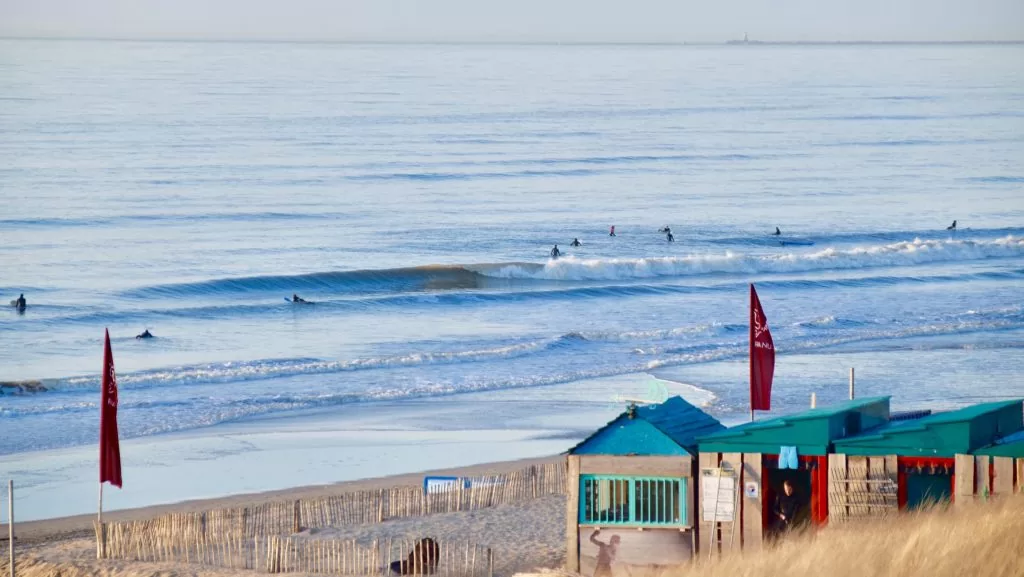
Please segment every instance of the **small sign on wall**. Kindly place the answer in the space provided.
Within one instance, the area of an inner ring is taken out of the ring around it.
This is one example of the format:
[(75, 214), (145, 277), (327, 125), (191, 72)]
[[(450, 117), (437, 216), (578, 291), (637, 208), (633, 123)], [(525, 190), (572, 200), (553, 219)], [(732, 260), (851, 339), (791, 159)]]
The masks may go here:
[(744, 485), (744, 493), (746, 497), (753, 499), (759, 498), (759, 486), (757, 482), (746, 482)]
[(735, 517), (735, 502), (737, 498), (737, 480), (733, 472), (716, 469), (701, 469), (701, 517), (706, 522), (732, 522)]

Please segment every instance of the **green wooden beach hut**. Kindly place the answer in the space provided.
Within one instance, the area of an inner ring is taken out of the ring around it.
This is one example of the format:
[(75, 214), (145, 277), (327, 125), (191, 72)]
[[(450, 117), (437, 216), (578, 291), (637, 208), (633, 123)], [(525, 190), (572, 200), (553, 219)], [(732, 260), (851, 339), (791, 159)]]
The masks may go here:
[[(760, 548), (773, 527), (771, 507), (784, 482), (789, 480), (803, 505), (797, 522), (825, 523), (828, 517), (829, 482), (828, 459), (836, 441), (885, 424), (890, 420), (889, 397), (873, 397), (853, 400), (828, 407), (817, 408), (799, 413), (744, 424), (698, 438), (701, 483), (714, 481), (709, 473), (720, 468), (734, 472), (737, 508), (730, 520), (715, 523), (711, 505), (704, 503), (699, 527), (700, 549), (705, 552), (711, 547), (718, 551), (740, 548), (753, 549)], [(712, 492), (702, 487), (700, 493), (702, 499), (709, 499)], [(779, 459), (782, 453), (793, 457)]]
[[(994, 457), (1001, 452), (1013, 453), (1024, 445), (1013, 436), (1024, 429), (1024, 407), (1020, 399), (978, 404), (952, 411), (930, 414), (903, 420), (895, 420), (860, 434), (837, 440), (829, 466), (832, 479), (830, 517), (834, 520), (883, 514), (896, 509), (913, 509), (932, 501), (950, 500), (962, 503), (971, 500), (977, 495), (1013, 492), (1019, 483), (1014, 457), (1004, 456), (997, 467), (992, 467)], [(885, 477), (891, 476), (891, 463), (895, 458), (896, 492), (892, 492), (889, 483), (879, 486), (879, 470), (885, 468)]]

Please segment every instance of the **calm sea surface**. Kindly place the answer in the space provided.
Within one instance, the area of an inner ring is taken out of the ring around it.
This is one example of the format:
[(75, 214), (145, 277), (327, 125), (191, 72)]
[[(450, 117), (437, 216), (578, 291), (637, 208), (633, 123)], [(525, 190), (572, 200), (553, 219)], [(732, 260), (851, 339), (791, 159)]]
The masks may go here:
[[(841, 399), (848, 365), (859, 364), (865, 394), (890, 394), (902, 405), (954, 406), (1024, 394), (1024, 46), (475, 46), (27, 41), (4, 40), (0, 53), (0, 301), (26, 295), (28, 310), (0, 309), (0, 381), (42, 380), (48, 392), (0, 396), (0, 454), (95, 443), (103, 330), (109, 327), (121, 386), (120, 434), (131, 438), (310, 408), (578, 382), (599, 377), (647, 373), (707, 390), (711, 412), (725, 419), (746, 412), (747, 283), (756, 282), (779, 352), (774, 408), (787, 412), (806, 406), (809, 391), (836, 383), (818, 402)], [(294, 292), (316, 304), (284, 303)], [(671, 244), (657, 229), (668, 225), (676, 238)], [(146, 327), (158, 338), (135, 340)], [(565, 256), (548, 260), (556, 242)]]

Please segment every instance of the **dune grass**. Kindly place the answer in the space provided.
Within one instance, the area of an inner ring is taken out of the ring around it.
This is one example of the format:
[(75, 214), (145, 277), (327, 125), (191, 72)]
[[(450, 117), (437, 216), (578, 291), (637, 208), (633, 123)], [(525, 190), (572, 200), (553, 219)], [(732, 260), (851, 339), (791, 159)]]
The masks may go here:
[(717, 560), (704, 560), (675, 572), (672, 577), (880, 577), (884, 576), (917, 577), (1024, 577), (1024, 494), (1009, 498), (955, 507), (938, 507), (879, 520), (851, 523), (790, 536), (761, 551), (727, 556)]

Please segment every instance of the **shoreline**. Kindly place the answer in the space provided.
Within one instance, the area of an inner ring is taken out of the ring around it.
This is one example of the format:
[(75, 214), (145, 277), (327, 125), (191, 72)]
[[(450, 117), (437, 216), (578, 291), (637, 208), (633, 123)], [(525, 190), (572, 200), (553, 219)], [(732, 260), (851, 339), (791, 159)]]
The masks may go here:
[[(345, 481), (328, 484), (299, 486), (294, 488), (248, 493), (240, 493), (222, 497), (188, 500), (172, 503), (125, 509), (104, 513), (104, 521), (126, 521), (148, 519), (164, 514), (204, 511), (215, 509), (238, 507), (279, 501), (327, 497), (367, 489), (378, 489), (422, 484), (424, 476), (477, 476), (507, 473), (535, 465), (540, 465), (561, 461), (561, 454), (542, 457), (493, 462)], [(15, 535), (16, 545), (34, 544), (54, 540), (87, 536), (92, 534), (96, 514), (84, 514), (22, 522), (17, 522), (17, 504), (15, 510)], [(0, 525), (0, 533), (7, 534), (7, 524)]]

